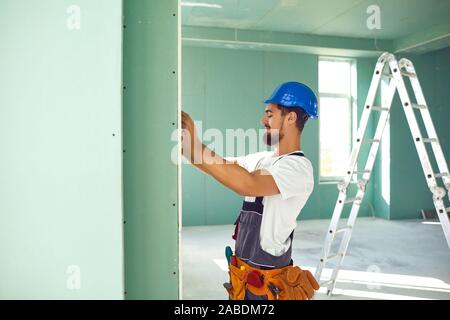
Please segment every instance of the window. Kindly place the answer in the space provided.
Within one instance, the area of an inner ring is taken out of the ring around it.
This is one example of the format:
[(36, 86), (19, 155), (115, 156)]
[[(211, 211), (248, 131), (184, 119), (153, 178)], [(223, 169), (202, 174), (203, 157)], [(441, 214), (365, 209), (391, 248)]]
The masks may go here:
[(336, 58), (319, 58), (319, 102), (320, 106), (319, 113), (320, 153), (320, 178), (322, 181), (342, 179), (347, 167), (352, 145), (353, 110), (357, 109), (352, 107), (356, 100), (354, 94), (356, 81), (355, 62), (352, 60), (347, 60)]

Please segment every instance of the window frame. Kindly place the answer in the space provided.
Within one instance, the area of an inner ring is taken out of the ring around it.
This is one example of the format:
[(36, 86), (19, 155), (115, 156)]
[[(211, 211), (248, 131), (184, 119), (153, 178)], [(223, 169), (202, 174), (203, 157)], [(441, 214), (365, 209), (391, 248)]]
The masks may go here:
[[(318, 74), (318, 98), (320, 103), (321, 98), (340, 98), (347, 99), (350, 108), (349, 112), (351, 128), (349, 128), (350, 144), (349, 146), (350, 154), (353, 148), (353, 141), (356, 134), (357, 106), (357, 78), (356, 80), (357, 73), (356, 71), (357, 63), (356, 59), (343, 57), (319, 56), (317, 68)], [(319, 69), (320, 61), (341, 62), (347, 62), (350, 66), (350, 89), (349, 93), (336, 93), (320, 92), (320, 74)], [(320, 115), (321, 109), (319, 106), (319, 146), (318, 150), (319, 156), (319, 183), (324, 184), (336, 184), (344, 179), (344, 175), (338, 176), (324, 176), (321, 169), (322, 159), (322, 150), (320, 137), (321, 135), (321, 117)], [(357, 164), (354, 169), (357, 170)]]

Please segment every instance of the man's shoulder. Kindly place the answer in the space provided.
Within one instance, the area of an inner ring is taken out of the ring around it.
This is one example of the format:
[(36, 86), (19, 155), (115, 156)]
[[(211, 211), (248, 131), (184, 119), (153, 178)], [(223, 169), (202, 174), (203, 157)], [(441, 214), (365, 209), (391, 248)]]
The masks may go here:
[(306, 174), (312, 176), (313, 172), (313, 167), (311, 161), (305, 156), (291, 155), (287, 155), (276, 161), (273, 164), (274, 169), (278, 169), (284, 172), (297, 172), (302, 173), (302, 175)]
[(307, 165), (312, 166), (311, 162), (307, 156), (302, 152), (296, 152), (296, 153), (285, 155), (278, 159), (280, 160), (275, 162), (277, 163), (299, 163)]
[(245, 157), (245, 161), (248, 166), (249, 170), (254, 170), (258, 165), (258, 164), (266, 158), (270, 157), (273, 155), (274, 151), (260, 151), (262, 152), (258, 152), (247, 154)]
[(274, 151), (261, 151), (259, 152), (251, 153), (247, 155), (247, 157), (254, 158), (261, 158), (269, 156), (272, 156), (274, 153)]

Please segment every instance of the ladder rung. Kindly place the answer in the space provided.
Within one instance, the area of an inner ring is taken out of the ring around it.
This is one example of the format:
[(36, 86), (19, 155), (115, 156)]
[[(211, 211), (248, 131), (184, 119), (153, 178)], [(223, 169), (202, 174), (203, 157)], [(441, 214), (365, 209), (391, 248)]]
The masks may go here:
[(419, 109), (427, 109), (427, 106), (425, 105), (421, 105), (413, 103), (412, 105), (411, 103), (412, 108)]
[(447, 210), (445, 211), (450, 212), (450, 207), (449, 207), (445, 209)]
[(336, 230), (335, 234), (343, 232), (347, 230), (352, 229), (352, 228), (351, 226), (348, 226), (344, 227), (340, 229)]
[(343, 254), (340, 253), (330, 256), (327, 257), (327, 261), (329, 261), (336, 258), (343, 256), (341, 255)]
[[(355, 184), (366, 183), (369, 181), (365, 179), (361, 179), (359, 180), (351, 180), (350, 179), (349, 184)], [(346, 182), (342, 181), (340, 183), (344, 184)]]
[(436, 173), (433, 175), (437, 178), (449, 176), (449, 173)]
[(345, 204), (349, 203), (353, 203), (356, 199), (357, 198), (349, 198), (345, 200), (344, 203)]
[(385, 108), (378, 106), (372, 106), (372, 110), (375, 111), (381, 111), (379, 112), (383, 111), (387, 111), (391, 110), (389, 108)]
[[(363, 186), (369, 181), (365, 179), (361, 179), (359, 180), (352, 180), (347, 183), (350, 184), (358, 184), (359, 186)], [(338, 190), (340, 191), (344, 191), (345, 189), (345, 181), (340, 181), (337, 185)]]
[(378, 143), (381, 141), (378, 139), (365, 139), (364, 142), (367, 143)]
[(360, 174), (369, 173), (372, 171), (368, 170), (363, 170), (361, 171), (354, 171), (353, 174)]
[(345, 200), (344, 203), (344, 204), (356, 202), (362, 200), (359, 198), (349, 198)]
[(389, 73), (383, 72), (382, 75), (387, 77), (392, 78), (393, 77), (391, 73)]
[(435, 138), (423, 138), (423, 142), (428, 143), (438, 142), (437, 141), (437, 139)]
[(405, 71), (401, 71), (401, 73), (403, 76), (412, 77), (416, 77), (416, 74), (414, 73), (407, 72)]

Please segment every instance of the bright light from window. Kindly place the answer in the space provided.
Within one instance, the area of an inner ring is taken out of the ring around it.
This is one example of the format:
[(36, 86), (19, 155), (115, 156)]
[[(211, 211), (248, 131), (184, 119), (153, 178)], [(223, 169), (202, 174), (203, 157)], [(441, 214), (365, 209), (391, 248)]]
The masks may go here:
[(213, 259), (213, 262), (223, 271), (227, 272), (229, 268), (228, 264), (226, 259)]
[(321, 161), (321, 175), (332, 177), (342, 176), (346, 168), (350, 151), (350, 107), (348, 99), (344, 98), (330, 98), (320, 97), (320, 113), (319, 118), (321, 122), (320, 135)]
[[(450, 285), (444, 281), (437, 278), (400, 274), (393, 274), (378, 272), (359, 271), (347, 270), (340, 270), (337, 282), (338, 287), (334, 289), (333, 294), (335, 297), (344, 296), (366, 299), (406, 300), (411, 299), (417, 300), (422, 299), (429, 299), (427, 293), (450, 294)], [(330, 278), (333, 270), (326, 267), (322, 273), (322, 280), (325, 281)], [(314, 267), (300, 266), (303, 269), (309, 270), (314, 274), (316, 269)], [(320, 293), (326, 293), (326, 288), (321, 286)], [(345, 284), (346, 289), (339, 288), (340, 284)], [(360, 290), (366, 286), (367, 290)]]
[(344, 94), (346, 95), (350, 93), (351, 83), (350, 79), (351, 73), (351, 63), (348, 61), (337, 61), (319, 60), (319, 92), (323, 93), (327, 93)]
[(218, 4), (203, 3), (193, 2), (182, 2), (181, 5), (187, 7), (196, 7), (209, 8), (213, 8), (222, 9), (222, 6)]
[(421, 224), (430, 225), (441, 225), (441, 223), (437, 221), (424, 221), (420, 223), (423, 223)]
[(319, 110), (320, 140), (320, 174), (321, 178), (329, 179), (340, 179), (345, 172), (351, 150), (352, 128), (352, 105), (353, 101), (352, 90), (352, 61), (346, 60), (336, 60), (324, 59), (319, 61), (319, 102), (320, 106)]

